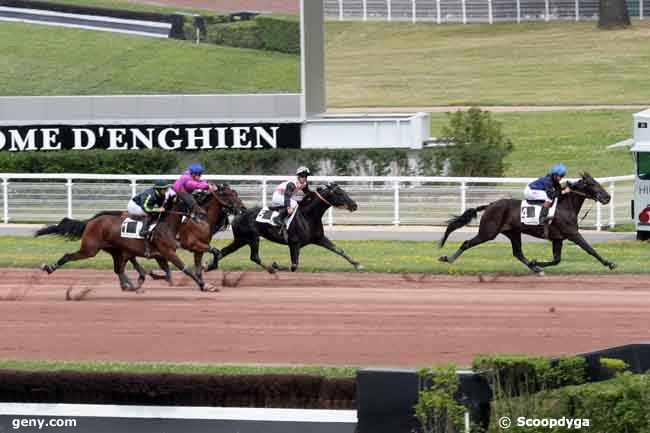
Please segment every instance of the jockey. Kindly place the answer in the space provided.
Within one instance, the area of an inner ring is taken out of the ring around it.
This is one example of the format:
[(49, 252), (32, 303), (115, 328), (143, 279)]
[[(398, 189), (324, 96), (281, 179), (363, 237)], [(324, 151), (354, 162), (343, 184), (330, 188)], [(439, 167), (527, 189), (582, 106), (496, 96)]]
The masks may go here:
[(214, 191), (215, 186), (208, 182), (200, 179), (205, 170), (203, 166), (199, 163), (195, 163), (190, 165), (188, 169), (172, 186), (166, 195), (166, 200), (178, 194), (188, 206), (193, 207), (197, 204), (191, 194), (196, 190), (205, 190)]
[(303, 199), (305, 194), (309, 192), (308, 180), (307, 179), (310, 174), (309, 168), (302, 166), (297, 169), (296, 173), (296, 177), (282, 183), (277, 186), (273, 194), (271, 204), (272, 208), (281, 208), (279, 213), (275, 218), (273, 222), (277, 225), (284, 225), (284, 219), (293, 214), (299, 203)]
[(544, 227), (546, 238), (548, 231), (548, 215), (550, 207), (552, 207), (553, 201), (557, 198), (559, 194), (564, 194), (570, 191), (569, 187), (562, 188), (560, 181), (566, 176), (567, 170), (563, 164), (556, 164), (548, 174), (532, 182), (525, 188), (524, 195), (525, 200), (544, 201), (542, 209), (540, 213), (540, 222)]
[(160, 212), (160, 207), (163, 206), (166, 196), (166, 192), (170, 186), (170, 182), (163, 180), (158, 180), (152, 188), (147, 189), (133, 197), (129, 202), (127, 208), (129, 217), (143, 221), (142, 228), (140, 234), (144, 238), (145, 246), (145, 257), (149, 257), (149, 246), (150, 236), (149, 229), (155, 213)]

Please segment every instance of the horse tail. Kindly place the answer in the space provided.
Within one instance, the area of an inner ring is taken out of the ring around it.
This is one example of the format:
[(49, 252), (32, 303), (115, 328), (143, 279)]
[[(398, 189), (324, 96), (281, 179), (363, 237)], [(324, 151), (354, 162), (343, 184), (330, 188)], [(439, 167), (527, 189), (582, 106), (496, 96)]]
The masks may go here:
[(465, 226), (470, 223), (473, 219), (477, 217), (478, 212), (485, 210), (489, 205), (483, 205), (475, 208), (468, 209), (464, 213), (453, 218), (447, 221), (448, 225), (444, 234), (442, 238), (439, 243), (439, 247), (442, 248), (444, 245), (449, 235), (454, 231)]
[(54, 235), (66, 237), (70, 240), (76, 240), (81, 238), (87, 224), (88, 220), (84, 221), (80, 221), (67, 218), (63, 218), (58, 224), (45, 227), (38, 230), (34, 236), (36, 237), (48, 235)]

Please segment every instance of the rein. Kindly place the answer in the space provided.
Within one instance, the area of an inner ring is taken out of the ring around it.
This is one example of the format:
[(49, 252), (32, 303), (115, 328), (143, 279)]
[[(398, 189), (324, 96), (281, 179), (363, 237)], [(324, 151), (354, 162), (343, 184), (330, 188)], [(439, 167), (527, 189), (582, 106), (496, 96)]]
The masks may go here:
[(333, 207), (333, 205), (323, 197), (320, 195), (318, 191), (314, 191), (315, 194), (318, 198), (331, 207)]
[[(590, 208), (586, 210), (582, 217), (582, 218), (579, 219), (579, 223), (583, 223), (581, 222), (588, 216), (590, 212), (593, 208), (593, 203), (592, 201)], [(572, 188), (570, 192), (582, 196), (586, 198), (590, 198), (588, 195), (580, 191), (574, 190)]]

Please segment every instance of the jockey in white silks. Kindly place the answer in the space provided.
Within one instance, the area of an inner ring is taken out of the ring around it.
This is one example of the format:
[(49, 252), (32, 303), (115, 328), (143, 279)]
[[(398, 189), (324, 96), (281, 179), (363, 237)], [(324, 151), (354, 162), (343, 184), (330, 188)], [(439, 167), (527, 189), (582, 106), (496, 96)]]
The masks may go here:
[(296, 178), (283, 182), (277, 186), (273, 194), (271, 202), (271, 207), (280, 209), (279, 213), (275, 218), (273, 222), (278, 225), (284, 225), (284, 219), (293, 214), (298, 206), (300, 201), (304, 198), (305, 194), (309, 192), (308, 181), (307, 179), (310, 173), (309, 168), (302, 166), (296, 172)]

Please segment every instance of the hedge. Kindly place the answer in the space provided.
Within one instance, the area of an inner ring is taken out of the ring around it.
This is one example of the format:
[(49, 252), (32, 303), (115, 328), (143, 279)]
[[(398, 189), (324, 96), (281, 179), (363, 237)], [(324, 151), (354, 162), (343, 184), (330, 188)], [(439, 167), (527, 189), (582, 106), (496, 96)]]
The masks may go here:
[[(225, 15), (199, 16), (199, 21), (204, 21), (200, 28), (200, 37), (202, 41), (215, 44), (243, 48), (268, 50), (291, 54), (300, 54), (300, 22), (296, 19), (286, 17), (258, 16), (251, 20), (234, 20), (231, 16)], [(196, 30), (195, 23), (196, 17), (186, 15), (183, 28), (186, 40), (196, 40)]]
[[(408, 168), (409, 151), (405, 150), (386, 149), (380, 150), (329, 150), (315, 149), (289, 150), (279, 149), (254, 151), (248, 150), (234, 150), (207, 152), (172, 152), (160, 150), (151, 150), (135, 152), (102, 150), (49, 152), (0, 153), (0, 172), (9, 173), (86, 173), (109, 174), (156, 174), (181, 173), (190, 163), (199, 162), (205, 164), (208, 174), (284, 175), (291, 173), (300, 165), (309, 166), (314, 175), (406, 175), (429, 174), (435, 172), (435, 167), (422, 170), (422, 163), (419, 168)], [(428, 161), (432, 149), (417, 152), (414, 157)]]
[(71, 151), (49, 152), (0, 153), (0, 172), (9, 173), (85, 173), (108, 174), (157, 174), (174, 172), (179, 164), (179, 154), (157, 150), (147, 150), (136, 153), (104, 150), (78, 151)]

